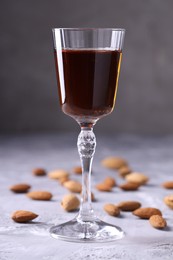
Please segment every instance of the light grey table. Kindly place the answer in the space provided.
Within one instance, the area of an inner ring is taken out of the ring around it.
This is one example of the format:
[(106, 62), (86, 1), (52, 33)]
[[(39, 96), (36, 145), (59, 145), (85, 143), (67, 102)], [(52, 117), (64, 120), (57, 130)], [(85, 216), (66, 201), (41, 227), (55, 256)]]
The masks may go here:
[[(164, 260), (173, 259), (173, 212), (164, 205), (163, 201), (163, 197), (173, 192), (166, 190), (161, 187), (161, 183), (166, 180), (173, 180), (173, 137), (144, 138), (131, 136), (121, 136), (117, 137), (113, 136), (105, 137), (101, 135), (97, 137), (97, 148), (93, 166), (92, 189), (98, 201), (94, 203), (94, 209), (102, 220), (121, 226), (127, 235), (122, 239), (112, 243), (100, 244), (95, 244), (73, 243), (56, 240), (50, 237), (49, 232), (49, 227), (56, 223), (61, 223), (72, 218), (77, 213), (68, 213), (64, 212), (60, 205), (61, 197), (68, 192), (56, 182), (45, 177), (34, 177), (31, 173), (32, 169), (36, 167), (44, 167), (49, 171), (54, 169), (63, 168), (69, 171), (75, 166), (79, 164), (79, 159), (76, 147), (77, 132), (73, 134), (53, 135), (13, 136), (0, 136), (0, 182), (1, 186), (0, 191), (0, 260), (21, 260), (25, 259), (62, 260), (70, 260), (89, 259), (100, 260), (104, 259), (153, 260), (160, 259)], [(121, 156), (127, 159), (131, 167), (136, 171), (144, 172), (150, 179), (148, 185), (141, 187), (137, 192), (123, 192), (117, 187), (110, 193), (99, 192), (94, 189), (95, 184), (104, 179), (105, 176), (114, 176), (119, 184), (124, 180), (119, 178), (117, 173), (103, 168), (100, 163), (101, 159), (110, 155)], [(103, 210), (104, 203), (116, 203), (124, 200), (137, 200), (141, 202), (143, 206), (148, 206), (157, 207), (161, 209), (169, 227), (164, 230), (157, 230), (151, 227), (148, 221), (139, 219), (134, 216), (130, 213), (122, 213), (120, 218), (116, 218), (106, 215)], [(25, 194), (14, 194), (8, 190), (9, 186), (21, 182), (26, 182), (32, 185), (32, 190), (47, 190), (53, 192), (53, 200), (48, 202), (40, 201), (33, 201), (27, 198)], [(11, 212), (19, 209), (30, 210), (40, 215), (37, 219), (29, 224), (18, 224), (13, 222), (10, 217)], [(71, 178), (80, 180), (80, 176), (76, 176), (72, 174)]]

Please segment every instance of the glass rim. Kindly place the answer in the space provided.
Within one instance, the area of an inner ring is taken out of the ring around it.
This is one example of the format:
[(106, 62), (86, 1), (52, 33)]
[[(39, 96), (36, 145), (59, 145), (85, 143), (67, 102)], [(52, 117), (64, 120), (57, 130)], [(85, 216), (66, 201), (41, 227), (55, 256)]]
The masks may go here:
[(58, 30), (62, 30), (71, 31), (69, 30), (73, 31), (71, 30), (78, 31), (102, 31), (100, 30), (104, 31), (102, 30), (109, 31), (119, 31), (124, 32), (127, 30), (123, 28), (93, 28), (95, 27), (91, 28), (93, 27), (89, 28), (91, 27), (86, 28), (88, 27), (83, 27), (79, 28), (75, 27), (77, 28), (52, 28), (53, 31)]

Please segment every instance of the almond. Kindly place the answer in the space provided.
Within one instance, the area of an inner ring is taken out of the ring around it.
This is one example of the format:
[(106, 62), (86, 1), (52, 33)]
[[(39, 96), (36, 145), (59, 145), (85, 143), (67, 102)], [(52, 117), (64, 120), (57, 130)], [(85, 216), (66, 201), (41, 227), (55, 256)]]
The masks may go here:
[(58, 170), (56, 170), (49, 172), (48, 177), (52, 179), (57, 179), (57, 180), (62, 178), (69, 177), (69, 173), (67, 171), (60, 169)]
[(91, 201), (94, 202), (96, 200), (93, 192), (91, 192)]
[(79, 193), (82, 191), (82, 187), (81, 183), (77, 182), (79, 181), (70, 180), (68, 181), (67, 181), (63, 184), (64, 186), (65, 187), (70, 191), (72, 192)]
[(29, 184), (23, 183), (19, 183), (21, 184), (16, 184), (10, 187), (10, 190), (16, 193), (24, 193), (28, 191), (31, 187)]
[(104, 159), (103, 158), (102, 162), (101, 162), (104, 167), (112, 169), (118, 169), (122, 167), (127, 165), (127, 161), (122, 158), (118, 157), (108, 157)]
[(173, 189), (173, 181), (168, 181), (163, 183), (163, 187), (167, 189)]
[(123, 178), (124, 178), (133, 171), (127, 166), (125, 166), (121, 167), (119, 170), (118, 168), (119, 174), (119, 176)]
[(109, 184), (108, 186), (106, 183), (100, 183), (95, 186), (98, 191), (102, 191), (109, 192), (112, 190), (112, 186), (111, 188)]
[(166, 221), (162, 216), (158, 215), (152, 215), (149, 219), (150, 224), (155, 228), (162, 229), (166, 227), (167, 226), (167, 222)]
[(51, 199), (52, 198), (52, 194), (50, 192), (44, 191), (34, 191), (27, 193), (27, 196), (32, 199), (35, 200), (46, 200), (46, 201)]
[(106, 177), (108, 178), (104, 178), (106, 179), (102, 182), (104, 183), (112, 188), (112, 187), (116, 186), (116, 182), (114, 178), (110, 177)]
[(64, 196), (61, 202), (61, 206), (62, 206), (64, 210), (68, 211), (72, 211), (77, 209), (79, 207), (80, 203), (80, 202), (77, 196), (73, 194), (68, 194)]
[(173, 209), (173, 194), (166, 196), (164, 199), (165, 204), (170, 208)]
[[(91, 192), (91, 201), (94, 202), (95, 201), (95, 197), (93, 192)], [(81, 191), (81, 195), (82, 197), (82, 193)]]
[(132, 214), (140, 218), (144, 219), (148, 219), (153, 215), (159, 215), (161, 216), (162, 214), (160, 210), (156, 208), (147, 207), (145, 208), (141, 208), (137, 209), (131, 213), (134, 213)]
[(139, 184), (135, 183), (134, 183), (126, 182), (128, 183), (124, 183), (118, 187), (125, 191), (135, 191), (139, 188)]
[(123, 201), (121, 202), (116, 206), (121, 210), (124, 211), (133, 211), (141, 207), (141, 203), (136, 201)]
[(76, 174), (82, 174), (82, 167), (81, 166), (77, 166), (73, 168), (73, 172)]
[(45, 176), (46, 174), (46, 170), (42, 168), (35, 168), (32, 170), (32, 174), (35, 176)]
[(113, 204), (105, 204), (104, 207), (104, 209), (109, 215), (114, 216), (119, 216), (120, 215), (120, 211), (118, 207)]
[(34, 213), (29, 211), (19, 210), (14, 212), (13, 212), (11, 216), (12, 219), (16, 222), (20, 223), (24, 223), (32, 220), (38, 217), (38, 215)]
[(133, 172), (129, 174), (124, 178), (129, 182), (136, 183), (140, 185), (146, 184), (148, 181), (148, 177), (142, 173), (134, 172)]

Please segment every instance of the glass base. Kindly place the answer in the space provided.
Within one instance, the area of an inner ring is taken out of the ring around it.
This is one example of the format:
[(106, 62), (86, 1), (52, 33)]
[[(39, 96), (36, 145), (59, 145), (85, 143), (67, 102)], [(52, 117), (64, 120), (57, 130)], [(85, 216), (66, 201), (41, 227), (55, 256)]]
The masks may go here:
[(118, 227), (107, 223), (102, 221), (97, 218), (97, 219), (91, 222), (89, 221), (82, 221), (77, 219), (79, 218), (76, 218), (68, 222), (58, 225), (54, 226), (50, 229), (50, 233), (52, 237), (63, 240), (73, 242), (86, 242), (90, 243), (95, 242), (106, 242), (113, 241), (119, 239), (120, 239), (124, 236), (124, 232)]

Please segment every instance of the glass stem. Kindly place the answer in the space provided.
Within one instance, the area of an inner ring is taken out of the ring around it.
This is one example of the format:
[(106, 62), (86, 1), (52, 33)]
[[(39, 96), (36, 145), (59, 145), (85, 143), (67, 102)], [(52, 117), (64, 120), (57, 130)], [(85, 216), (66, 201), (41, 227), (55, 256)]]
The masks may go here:
[(78, 137), (78, 141), (77, 143), (79, 155), (81, 160), (82, 168), (82, 189), (81, 204), (79, 214), (77, 218), (79, 222), (80, 221), (85, 222), (94, 220), (95, 216), (92, 208), (91, 201), (91, 180), (90, 182), (91, 176), (91, 170), (92, 162), (95, 151), (96, 144), (96, 140), (94, 132), (92, 127), (81, 127), (81, 131)]

